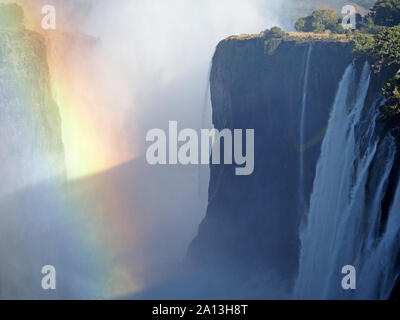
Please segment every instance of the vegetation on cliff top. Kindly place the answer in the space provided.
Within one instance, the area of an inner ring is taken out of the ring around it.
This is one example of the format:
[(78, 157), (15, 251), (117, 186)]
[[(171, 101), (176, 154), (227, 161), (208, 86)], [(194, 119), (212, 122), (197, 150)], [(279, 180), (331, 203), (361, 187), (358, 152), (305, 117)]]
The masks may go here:
[(375, 35), (359, 33), (356, 33), (353, 39), (354, 45), (354, 53), (358, 56), (366, 57), (373, 65), (378, 72), (383, 68), (394, 67), (400, 67), (400, 25), (393, 27), (384, 27), (381, 32)]
[(398, 122), (400, 119), (400, 107), (399, 109), (400, 103), (400, 75), (398, 74), (387, 82), (382, 91), (386, 99), (386, 102), (382, 109), (381, 119), (383, 120), (390, 119), (391, 121)]
[[(400, 0), (378, 0), (371, 10), (368, 16), (364, 18), (355, 34), (353, 38), (354, 48), (354, 52), (356, 56), (368, 59), (376, 73), (384, 71), (384, 74), (392, 74), (398, 72), (400, 65)], [(400, 89), (400, 81), (398, 73), (396, 76), (388, 79), (386, 84), (382, 90), (382, 92), (386, 99), (385, 103), (381, 107), (381, 114), (378, 120), (386, 120), (390, 125), (398, 126), (400, 121), (400, 99), (399, 95)]]
[(342, 34), (346, 33), (346, 31), (343, 27), (341, 23), (343, 18), (333, 10), (329, 9), (321, 9), (313, 12), (310, 16), (299, 18), (296, 22), (295, 29), (300, 32), (309, 32), (322, 33), (328, 30), (333, 33)]
[(373, 19), (374, 23), (377, 25), (391, 27), (395, 26), (400, 24), (400, 0), (378, 0), (372, 9), (370, 15)]
[(276, 26), (269, 29), (267, 29), (261, 33), (265, 39), (264, 44), (264, 51), (269, 54), (273, 54), (275, 51), (279, 46), (281, 42), (281, 40), (287, 37), (287, 33), (280, 28)]
[(287, 35), (286, 32), (279, 27), (275, 26), (270, 29), (265, 29), (267, 30), (263, 31), (263, 34), (266, 39), (274, 39), (283, 38)]
[(368, 15), (361, 19), (358, 19), (357, 24), (357, 28), (360, 32), (364, 33), (377, 34), (382, 31), (384, 27), (392, 27), (398, 25), (400, 22), (400, 0), (378, 0), (374, 6), (371, 9)]

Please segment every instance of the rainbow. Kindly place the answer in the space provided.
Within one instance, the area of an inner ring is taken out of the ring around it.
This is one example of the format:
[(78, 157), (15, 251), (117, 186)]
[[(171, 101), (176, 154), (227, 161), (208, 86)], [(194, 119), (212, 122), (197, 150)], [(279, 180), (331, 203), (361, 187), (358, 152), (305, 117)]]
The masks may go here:
[(68, 177), (72, 179), (86, 176), (110, 169), (137, 157), (138, 152), (123, 131), (126, 119), (123, 113), (132, 105), (131, 88), (127, 87), (113, 68), (109, 66), (111, 62), (99, 49), (99, 40), (67, 28), (75, 23), (68, 19), (64, 14), (62, 5), (57, 2), (57, 30), (43, 30), (41, 26), (42, 15), (41, 10), (42, 6), (47, 5), (49, 1), (16, 0), (25, 10), (25, 24), (27, 28), (38, 32), (45, 38), (51, 77), (51, 86), (54, 98), (59, 108), (62, 121), (62, 135), (65, 149)]
[[(50, 84), (52, 95), (59, 109), (62, 123), (62, 135), (67, 173), (67, 181), (51, 191), (51, 201), (55, 212), (42, 212), (44, 221), (47, 219), (59, 227), (56, 232), (66, 232), (77, 243), (71, 244), (76, 250), (76, 261), (82, 260), (82, 265), (93, 274), (93, 280), (83, 284), (78, 281), (71, 286), (84, 288), (82, 296), (86, 298), (113, 298), (139, 292), (144, 286), (143, 281), (133, 276), (131, 271), (132, 263), (118, 258), (131, 250), (138, 242), (134, 226), (138, 226), (140, 221), (136, 221), (129, 214), (129, 210), (123, 209), (124, 199), (117, 187), (118, 181), (101, 180), (101, 174), (137, 157), (138, 153), (122, 131), (125, 119), (121, 118), (118, 103), (125, 107), (131, 103), (128, 88), (120, 86), (114, 90), (110, 90), (111, 81), (117, 81), (112, 70), (107, 70), (107, 61), (93, 53), (98, 41), (88, 36), (62, 32), (62, 23), (58, 22), (56, 31), (43, 31), (38, 26), (38, 14), (41, 1), (19, 1), (24, 8), (25, 14), (25, 26), (41, 34), (46, 43), (48, 64), (51, 78)], [(110, 95), (110, 91), (117, 92), (117, 96)], [(99, 66), (104, 66), (104, 70), (99, 70)], [(25, 243), (28, 248), (31, 243)]]

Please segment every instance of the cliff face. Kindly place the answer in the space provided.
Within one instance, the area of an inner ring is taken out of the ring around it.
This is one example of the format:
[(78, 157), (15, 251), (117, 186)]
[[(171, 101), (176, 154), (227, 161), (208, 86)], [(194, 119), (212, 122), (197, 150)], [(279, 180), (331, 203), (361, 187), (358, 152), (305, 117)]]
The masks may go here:
[(233, 166), (212, 165), (207, 214), (199, 229), (199, 233), (189, 249), (189, 258), (203, 265), (216, 266), (220, 263), (229, 263), (230, 270), (262, 272), (268, 268), (275, 267), (286, 277), (292, 278), (296, 274), (299, 249), (299, 225), (307, 206), (314, 179), (316, 162), (320, 154), (321, 141), (326, 130), (329, 113), (343, 72), (352, 60), (352, 46), (344, 41), (301, 41), (293, 40), (265, 42), (262, 37), (246, 38), (233, 37), (223, 41), (218, 46), (214, 56), (210, 81), (214, 126), (218, 129), (255, 129), (255, 170), (253, 175), (245, 177), (235, 176)]
[(0, 184), (0, 195), (8, 193), (30, 184), (64, 174), (64, 156), (61, 132), (61, 122), (58, 108), (52, 98), (50, 87), (50, 80), (44, 41), (39, 34), (22, 29), (23, 30), (0, 30), (0, 155), (3, 175)]
[[(228, 273), (242, 285), (241, 294), (255, 283), (264, 288), (258, 297), (266, 297), (266, 291), (274, 286), (271, 281), (271, 269), (280, 272), (281, 283), (277, 288), (285, 287), (290, 297), (313, 299), (385, 299), (398, 297), (400, 270), (399, 266), (400, 198), (399, 131), (378, 120), (383, 99), (381, 88), (394, 71), (374, 73), (367, 62), (352, 59), (352, 45), (343, 39), (331, 40), (311, 39), (300, 41), (291, 36), (284, 41), (273, 40), (267, 41), (259, 36), (231, 37), (218, 45), (213, 61), (211, 76), (211, 93), (214, 125), (218, 129), (255, 129), (255, 170), (252, 176), (235, 176), (233, 166), (212, 165), (207, 214), (189, 251), (189, 260), (205, 269), (225, 270), (222, 277)], [(343, 290), (342, 267), (351, 265), (356, 271), (357, 290)]]

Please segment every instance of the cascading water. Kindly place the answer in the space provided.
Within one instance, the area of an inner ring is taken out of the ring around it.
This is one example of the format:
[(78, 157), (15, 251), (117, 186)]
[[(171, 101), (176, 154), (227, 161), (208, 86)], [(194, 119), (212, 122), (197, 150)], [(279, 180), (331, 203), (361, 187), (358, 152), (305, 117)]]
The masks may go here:
[[(398, 277), (396, 269), (396, 254), (400, 248), (399, 234), (400, 226), (400, 189), (398, 186), (388, 217), (387, 225), (382, 234), (382, 202), (388, 187), (388, 178), (394, 164), (396, 149), (394, 140), (391, 136), (379, 137), (375, 134), (375, 124), (378, 113), (378, 101), (374, 104), (372, 109), (366, 110), (366, 99), (370, 83), (370, 68), (366, 62), (357, 86), (356, 81), (356, 68), (354, 63), (347, 68), (339, 86), (331, 112), (327, 131), (321, 149), (321, 154), (317, 167), (313, 190), (310, 201), (310, 208), (300, 232), (301, 248), (298, 277), (294, 290), (295, 297), (302, 298), (342, 299), (375, 298), (387, 299)], [(343, 290), (341, 282), (343, 278), (342, 266), (351, 265), (356, 268), (357, 290)], [(355, 97), (352, 91), (355, 84), (357, 88)]]
[(313, 48), (313, 44), (311, 43), (308, 48), (306, 61), (305, 68), (304, 82), (302, 102), (300, 122), (299, 147), (300, 156), (299, 167), (299, 195), (300, 211), (303, 212), (304, 210), (304, 202), (305, 204), (304, 197), (304, 152), (303, 147), (305, 143), (304, 136), (305, 138), (305, 128), (306, 112), (307, 102), (308, 84), (310, 64), (311, 56)]

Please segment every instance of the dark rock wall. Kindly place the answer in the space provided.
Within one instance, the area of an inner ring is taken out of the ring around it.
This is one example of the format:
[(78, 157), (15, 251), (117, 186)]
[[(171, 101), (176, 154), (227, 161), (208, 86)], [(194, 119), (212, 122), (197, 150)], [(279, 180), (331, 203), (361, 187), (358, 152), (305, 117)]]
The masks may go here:
[(352, 46), (347, 42), (309, 42), (283, 41), (271, 49), (263, 38), (241, 39), (230, 38), (221, 42), (215, 52), (210, 80), (214, 127), (218, 129), (255, 129), (255, 170), (251, 176), (235, 176), (234, 166), (224, 165), (212, 165), (207, 214), (199, 229), (199, 233), (189, 249), (189, 259), (208, 267), (216, 267), (221, 263), (227, 263), (232, 271), (261, 272), (266, 268), (275, 267), (285, 276), (293, 277), (296, 273), (299, 249), (298, 231), (302, 213), (299, 207), (299, 164), (300, 160), (299, 139), (301, 112), (308, 47), (313, 46), (310, 62), (305, 119), (304, 172), (305, 198), (309, 198), (315, 174), (315, 166), (319, 156), (321, 142), (325, 132), (330, 109), (340, 80), (345, 69), (352, 60)]

